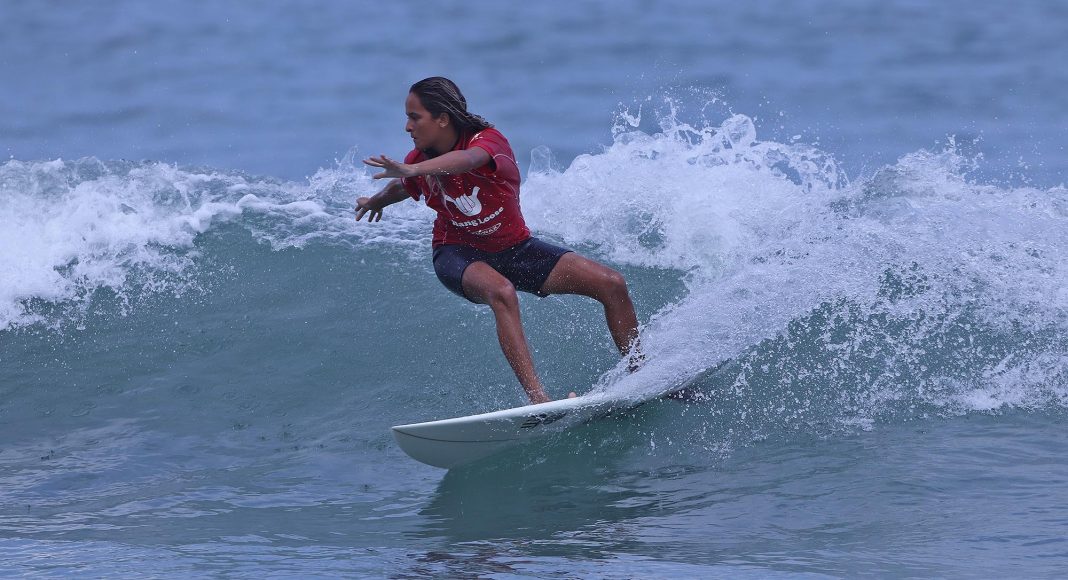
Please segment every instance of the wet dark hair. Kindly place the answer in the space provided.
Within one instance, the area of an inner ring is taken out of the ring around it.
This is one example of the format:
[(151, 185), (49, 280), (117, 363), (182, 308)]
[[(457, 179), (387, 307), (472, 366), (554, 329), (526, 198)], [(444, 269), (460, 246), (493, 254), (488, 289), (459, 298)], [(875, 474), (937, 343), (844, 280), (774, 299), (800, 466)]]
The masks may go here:
[(474, 133), (494, 126), (482, 117), (467, 111), (467, 102), (457, 85), (449, 79), (442, 77), (430, 77), (417, 82), (411, 86), (410, 93), (414, 93), (419, 99), (424, 108), (435, 118), (444, 113), (448, 115), (451, 121), (461, 133)]

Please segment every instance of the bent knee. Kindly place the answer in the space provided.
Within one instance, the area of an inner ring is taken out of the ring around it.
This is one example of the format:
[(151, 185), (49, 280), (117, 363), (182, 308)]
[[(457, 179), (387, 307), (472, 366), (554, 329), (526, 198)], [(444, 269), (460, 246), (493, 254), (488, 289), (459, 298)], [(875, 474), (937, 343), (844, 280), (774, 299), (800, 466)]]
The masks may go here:
[(600, 284), (600, 293), (603, 298), (609, 300), (617, 300), (628, 296), (628, 290), (626, 281), (623, 275), (614, 269), (606, 268)]
[(610, 269), (606, 275), (606, 281), (609, 287), (614, 290), (619, 290), (626, 291), (627, 285), (625, 278), (621, 273), (613, 269)]
[(506, 279), (502, 280), (493, 284), (485, 290), (485, 301), (493, 308), (497, 308), (502, 307), (507, 308), (518, 307), (518, 299), (517, 292), (514, 285)]

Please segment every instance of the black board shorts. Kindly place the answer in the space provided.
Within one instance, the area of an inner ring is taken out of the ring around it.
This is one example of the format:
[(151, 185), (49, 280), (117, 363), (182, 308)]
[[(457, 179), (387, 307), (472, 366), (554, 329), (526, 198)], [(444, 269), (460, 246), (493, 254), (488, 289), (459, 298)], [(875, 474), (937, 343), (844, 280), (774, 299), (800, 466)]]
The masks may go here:
[(469, 246), (453, 244), (440, 246), (434, 249), (433, 262), (436, 274), (443, 285), (456, 294), (474, 302), (464, 294), (462, 286), (462, 276), (467, 267), (477, 261), (485, 262), (511, 282), (516, 289), (543, 297), (547, 295), (539, 291), (561, 257), (572, 250), (556, 246), (536, 238), (532, 237), (508, 249), (495, 253), (486, 252)]

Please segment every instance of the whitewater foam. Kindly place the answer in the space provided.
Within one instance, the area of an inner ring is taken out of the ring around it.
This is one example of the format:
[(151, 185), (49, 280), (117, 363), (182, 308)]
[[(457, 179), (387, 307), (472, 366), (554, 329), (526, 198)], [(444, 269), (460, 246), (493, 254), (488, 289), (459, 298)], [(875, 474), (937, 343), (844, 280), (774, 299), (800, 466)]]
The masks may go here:
[[(302, 246), (314, 240), (340, 240), (347, 243), (397, 243), (412, 246), (427, 236), (418, 233), (427, 216), (410, 208), (401, 208), (391, 221), (373, 229), (355, 227), (352, 218), (353, 193), (368, 194), (375, 188), (369, 177), (350, 166), (321, 171), (304, 185), (209, 170), (183, 169), (163, 163), (105, 162), (88, 157), (77, 161), (9, 162), (0, 165), (0, 247), (0, 330), (37, 323), (55, 326), (90, 303), (94, 292), (105, 289), (123, 297), (132, 286), (156, 292), (197, 290), (189, 280), (198, 258), (197, 237), (222, 224), (236, 222), (274, 249)], [(63, 305), (66, 313), (58, 318), (40, 314), (40, 304)]]
[[(852, 184), (828, 156), (807, 145), (758, 141), (752, 120), (738, 114), (717, 125), (694, 126), (676, 119), (672, 108), (660, 120), (660, 134), (618, 130), (614, 143), (601, 154), (580, 156), (564, 171), (551, 167), (551, 151), (536, 151), (524, 193), (524, 210), (532, 226), (580, 247), (590, 247), (619, 264), (685, 270), (688, 296), (656, 313), (643, 330), (643, 345), (651, 361), (643, 371), (627, 377), (621, 366), (605, 375), (600, 387), (647, 393), (688, 379), (726, 360), (757, 358), (775, 341), (818, 328), (823, 332), (808, 344), (778, 352), (780, 365), (792, 368), (775, 378), (739, 373), (747, 388), (770, 391), (801, 382), (817, 382), (827, 391), (853, 387), (858, 394), (849, 406), (837, 405), (839, 422), (865, 425), (896, 402), (918, 399), (944, 407), (983, 409), (1035, 400), (1037, 391), (1064, 393), (1064, 352), (1068, 308), (1064, 281), (1068, 276), (1068, 219), (1065, 189), (1003, 188), (967, 180), (979, 160), (964, 156), (951, 141), (944, 151), (918, 151)], [(997, 347), (965, 343), (947, 345), (961, 334), (995, 332)], [(1005, 351), (1027, 348), (1027, 353), (995, 373)], [(952, 383), (949, 392), (924, 393), (924, 385)], [(825, 319), (851, 321), (832, 333)], [(822, 351), (814, 361), (802, 348)], [(949, 360), (941, 370), (930, 358)], [(1044, 343), (1025, 335), (1046, 334)]]

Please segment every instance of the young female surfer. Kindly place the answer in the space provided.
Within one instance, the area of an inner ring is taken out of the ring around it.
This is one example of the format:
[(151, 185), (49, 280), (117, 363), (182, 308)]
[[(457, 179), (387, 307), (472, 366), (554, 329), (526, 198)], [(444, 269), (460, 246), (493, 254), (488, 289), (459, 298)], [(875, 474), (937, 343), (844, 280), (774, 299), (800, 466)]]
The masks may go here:
[(521, 214), (519, 201), (520, 173), (510, 146), (504, 136), (482, 117), (468, 112), (466, 101), (458, 87), (445, 77), (431, 77), (413, 84), (405, 102), (407, 121), (405, 130), (412, 136), (414, 147), (402, 163), (383, 155), (363, 160), (368, 165), (384, 170), (373, 178), (391, 180), (378, 194), (357, 199), (356, 220), (380, 221), (385, 206), (410, 198), (423, 201), (438, 213), (433, 230), (433, 263), (438, 278), (449, 290), (475, 303), (487, 304), (494, 313), (499, 342), (504, 354), (532, 403), (549, 401), (535, 370), (521, 323), (517, 289), (543, 297), (552, 294), (577, 294), (592, 297), (603, 305), (610, 334), (622, 356), (629, 357), (632, 368), (638, 363), (637, 320), (624, 278), (618, 272), (568, 250), (532, 237)]

